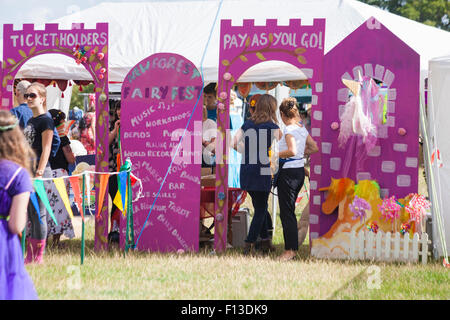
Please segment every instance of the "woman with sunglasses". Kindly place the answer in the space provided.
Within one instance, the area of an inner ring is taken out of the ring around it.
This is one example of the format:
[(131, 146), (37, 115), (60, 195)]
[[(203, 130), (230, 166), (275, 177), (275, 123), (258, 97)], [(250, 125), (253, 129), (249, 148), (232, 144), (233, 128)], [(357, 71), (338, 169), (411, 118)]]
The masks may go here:
[[(49, 159), (52, 149), (52, 144), (55, 126), (52, 119), (47, 112), (46, 107), (46, 90), (45, 85), (35, 82), (28, 87), (24, 96), (27, 100), (28, 107), (32, 110), (33, 116), (28, 122), (24, 132), (25, 136), (35, 153), (37, 158), (37, 167), (35, 173), (35, 178), (51, 178), (52, 174)], [(28, 207), (29, 232), (30, 236), (27, 243), (27, 253), (25, 263), (35, 262), (39, 264), (43, 262), (43, 255), (46, 247), (47, 229), (47, 211), (41, 200), (38, 198), (40, 214), (39, 216), (31, 201)]]

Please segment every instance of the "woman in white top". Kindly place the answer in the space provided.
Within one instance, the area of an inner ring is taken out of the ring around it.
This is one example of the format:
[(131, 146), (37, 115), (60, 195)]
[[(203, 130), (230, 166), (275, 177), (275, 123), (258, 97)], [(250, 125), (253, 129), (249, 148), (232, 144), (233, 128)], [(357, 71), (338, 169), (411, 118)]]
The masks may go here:
[(279, 168), (278, 177), (276, 181), (282, 226), (285, 245), (285, 251), (280, 258), (282, 260), (290, 260), (294, 258), (298, 249), (298, 237), (297, 220), (295, 214), (295, 203), (300, 191), (303, 186), (305, 175), (304, 165), (305, 161), (303, 157), (319, 151), (317, 145), (311, 137), (305, 127), (299, 124), (300, 116), (296, 98), (285, 98), (280, 105), (280, 112), (281, 118), (286, 126), (283, 133), (283, 136), (279, 143)]

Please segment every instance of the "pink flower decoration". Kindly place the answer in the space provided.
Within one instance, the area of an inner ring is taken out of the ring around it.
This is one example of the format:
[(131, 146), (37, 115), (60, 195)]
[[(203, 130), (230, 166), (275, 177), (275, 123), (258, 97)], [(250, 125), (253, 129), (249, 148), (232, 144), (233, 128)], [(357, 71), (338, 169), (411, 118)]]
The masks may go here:
[(339, 127), (339, 123), (337, 122), (333, 122), (331, 125), (331, 129), (333, 130), (337, 130)]
[(87, 61), (87, 58), (86, 57), (82, 57), (81, 59), (81, 63), (82, 61), (83, 63)]
[(406, 129), (402, 128), (399, 128), (398, 130), (398, 134), (402, 136), (406, 135), (407, 131), (406, 133)]
[(431, 203), (422, 195), (416, 194), (412, 194), (412, 197), (408, 204), (408, 205), (405, 206), (405, 210), (410, 214), (410, 220), (413, 221), (417, 221), (419, 224), (426, 215), (426, 209), (428, 209), (431, 207)]
[(361, 222), (365, 219), (367, 212), (371, 210), (371, 205), (364, 199), (357, 196), (356, 195), (353, 201), (349, 206), (350, 211), (354, 213), (354, 215), (351, 219), (355, 220), (359, 218)]
[(76, 59), (76, 62), (78, 65), (81, 64), (81, 60), (80, 59)]
[(225, 109), (225, 105), (222, 103), (218, 103), (217, 107), (218, 107), (219, 110), (224, 110)]
[(90, 51), (91, 55), (95, 55), (96, 53), (96, 51), (94, 49)]
[(101, 52), (97, 54), (97, 57), (100, 59), (98, 60), (103, 60), (104, 56), (104, 53)]
[(106, 70), (105, 68), (101, 68), (99, 72), (103, 74), (107, 71)]
[(101, 81), (104, 77), (104, 75), (103, 74), (99, 74), (98, 77)]
[(231, 73), (227, 72), (223, 75), (223, 78), (227, 81), (231, 80), (232, 76)]
[(221, 92), (219, 96), (220, 98), (220, 99), (224, 100), (227, 99), (228, 96), (226, 92)]
[(381, 205), (379, 205), (379, 209), (383, 218), (386, 220), (391, 220), (391, 221), (398, 218), (399, 217), (399, 213), (402, 207), (398, 204), (395, 196), (392, 196), (392, 197), (384, 199)]

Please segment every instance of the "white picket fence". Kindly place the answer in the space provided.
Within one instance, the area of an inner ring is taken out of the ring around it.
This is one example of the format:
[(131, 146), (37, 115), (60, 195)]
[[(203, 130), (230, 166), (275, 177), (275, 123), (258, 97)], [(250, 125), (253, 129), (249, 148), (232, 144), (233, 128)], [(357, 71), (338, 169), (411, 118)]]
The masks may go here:
[(426, 264), (428, 259), (428, 236), (425, 232), (420, 236), (416, 232), (411, 240), (409, 236), (410, 235), (402, 236), (397, 232), (392, 235), (390, 232), (378, 232), (377, 234), (365, 230), (356, 234), (356, 232), (352, 230), (350, 237), (350, 259), (355, 260), (375, 260), (392, 262), (396, 261), (418, 263), (420, 256), (422, 264)]

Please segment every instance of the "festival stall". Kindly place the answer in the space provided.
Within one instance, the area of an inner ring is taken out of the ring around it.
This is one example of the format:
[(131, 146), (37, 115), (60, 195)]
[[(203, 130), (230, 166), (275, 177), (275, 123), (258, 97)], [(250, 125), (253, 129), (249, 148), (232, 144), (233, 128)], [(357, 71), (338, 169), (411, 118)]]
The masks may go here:
[[(24, 24), (22, 30), (14, 30), (12, 23), (3, 26), (3, 52), (1, 98), (1, 109), (11, 109), (13, 105), (14, 80), (21, 67), (29, 60), (40, 55), (55, 53), (67, 56), (75, 60), (77, 64), (85, 68), (90, 75), (95, 87), (96, 119), (96, 172), (108, 172), (108, 133), (109, 114), (108, 97), (108, 23), (98, 23), (94, 29), (85, 29), (83, 24), (74, 24), (70, 30), (60, 30), (58, 24), (46, 24), (44, 29), (36, 30), (33, 24)], [(97, 215), (95, 233), (96, 237), (95, 246), (98, 249), (107, 247), (108, 218), (107, 206), (98, 206), (99, 211)], [(44, 203), (49, 207), (45, 192), (42, 192), (43, 185), (41, 180), (35, 180), (36, 191)], [(100, 175), (95, 175), (95, 186), (100, 186), (101, 182)], [(97, 192), (96, 204), (102, 202), (101, 196), (102, 192)], [(67, 194), (61, 192), (62, 197)]]
[[(426, 210), (430, 203), (418, 193), (419, 72), (419, 55), (398, 38), (376, 19), (370, 18), (325, 56), (324, 103), (312, 110), (312, 136), (319, 144), (321, 151), (318, 161), (312, 161), (310, 226), (311, 252), (313, 256), (322, 257), (350, 258), (354, 245), (351, 240), (351, 234), (376, 235), (401, 233), (404, 237), (422, 236)], [(358, 248), (366, 257), (365, 247)]]
[[(266, 25), (260, 26), (255, 25), (253, 20), (244, 20), (242, 26), (233, 26), (230, 20), (221, 20), (221, 27), (219, 62), (217, 119), (218, 135), (225, 138), (229, 128), (229, 117), (230, 91), (247, 69), (264, 61), (271, 60), (285, 61), (298, 68), (300, 76), (308, 78), (313, 89), (314, 104), (322, 103), (321, 99), (323, 83), (323, 61), (325, 26), (325, 19), (315, 19), (312, 25), (303, 25), (299, 19), (291, 19), (289, 25), (285, 26), (278, 25), (277, 20), (267, 19)], [(227, 146), (223, 145), (216, 149), (217, 158), (216, 177), (215, 228), (215, 250), (222, 251), (226, 249), (228, 214), (228, 170), (227, 159), (228, 153)], [(261, 174), (272, 175), (270, 171)]]
[[(244, 20), (243, 26), (232, 26), (230, 21), (223, 20), (221, 27), (221, 47), (219, 55), (218, 110), (218, 132), (225, 136), (229, 107), (229, 92), (241, 74), (252, 65), (268, 60), (285, 61), (295, 66), (308, 78), (312, 88), (312, 128), (310, 133), (319, 145), (320, 152), (311, 156), (310, 240), (312, 256), (323, 258), (343, 258), (418, 261), (420, 252), (424, 264), (427, 260), (428, 239), (423, 225), (431, 203), (418, 193), (418, 164), (419, 96), (409, 94), (413, 92), (419, 93), (419, 55), (406, 45), (378, 21), (373, 16), (324, 56), (322, 48), (325, 23), (321, 19), (314, 20), (313, 26), (303, 26), (299, 20), (291, 20), (289, 26), (278, 26), (276, 20), (267, 20), (265, 26), (255, 26), (252, 20)], [(225, 250), (227, 227), (227, 166), (219, 156), (217, 170), (215, 220), (215, 250)], [(226, 148), (217, 152), (222, 153), (226, 156)]]
[[(263, 23), (247, 20), (238, 26), (228, 19), (221, 20), (220, 35), (216, 40), (219, 52), (213, 52), (217, 75), (198, 61), (198, 56), (177, 54), (186, 47), (191, 48), (185, 41), (167, 41), (175, 47), (163, 51), (158, 47), (142, 56), (155, 52), (178, 52), (174, 53), (156, 53), (142, 60), (136, 65), (119, 66), (128, 73), (116, 79), (122, 82), (122, 99), (126, 109), (121, 137), (129, 166), (144, 176), (144, 198), (136, 200), (136, 206), (127, 201), (127, 178), (122, 174), (121, 200), (127, 228), (122, 230), (121, 245), (146, 250), (177, 251), (198, 251), (198, 201), (201, 191), (198, 181), (200, 174), (196, 153), (177, 154), (182, 150), (192, 150), (186, 141), (195, 143), (199, 130), (193, 123), (200, 118), (201, 90), (205, 82), (218, 81), (218, 135), (225, 139), (229, 123), (230, 90), (235, 87), (245, 95), (251, 81), (268, 91), (282, 81), (296, 87), (308, 83), (312, 91), (312, 136), (319, 144), (320, 152), (311, 157), (311, 190), (310, 243), (313, 256), (328, 258), (352, 258), (357, 251), (360, 258), (366, 258), (366, 248), (356, 247), (361, 235), (373, 240), (375, 233), (385, 248), (390, 247), (390, 233), (403, 237), (405, 249), (409, 238), (420, 238), (422, 248), (426, 246), (426, 237), (422, 237), (424, 216), (431, 204), (417, 193), (419, 99), (412, 92), (419, 93), (420, 73), (420, 56), (375, 18), (369, 18), (348, 36), (340, 33), (330, 44), (324, 25), (337, 20), (313, 19), (307, 23), (299, 19), (291, 19), (288, 24), (269, 18)], [(45, 53), (61, 53), (76, 59), (94, 79), (97, 105), (97, 147), (96, 172), (107, 171), (108, 75), (108, 30), (106, 24), (97, 24), (97, 29), (86, 31), (81, 23), (70, 30), (58, 30), (58, 25), (50, 24), (43, 30), (34, 30), (33, 25), (25, 25), (23, 30), (15, 31), (10, 24), (4, 28), (4, 54), (1, 105), (5, 108), (11, 108), (12, 82), (21, 65), (30, 58)], [(228, 151), (225, 143), (217, 147), (217, 163), (214, 201), (215, 249), (220, 252), (226, 249), (231, 197), (228, 185)], [(102, 206), (107, 174), (96, 176), (98, 210), (96, 224), (96, 248), (106, 248), (107, 220), (106, 206)], [(179, 22), (174, 34), (189, 37), (198, 26)], [(186, 15), (186, 10), (198, 7), (196, 3), (174, 9), (170, 14)], [(95, 19), (110, 11), (102, 4), (103, 10), (89, 11), (88, 17)], [(276, 69), (279, 60), (290, 65), (276, 74), (263, 71)], [(135, 34), (131, 37), (139, 45), (145, 43)], [(203, 80), (195, 65), (206, 71)], [(130, 5), (131, 12), (141, 6)], [(130, 47), (130, 54), (136, 54), (135, 48)], [(265, 18), (267, 13), (254, 13)], [(204, 35), (205, 29), (194, 36)]]
[[(136, 232), (133, 242), (138, 250), (166, 251), (198, 251), (199, 245), (200, 191), (200, 175), (202, 159), (202, 128), (203, 84), (201, 76), (194, 64), (180, 55), (168, 53), (160, 53), (152, 55), (138, 63), (128, 74), (122, 87), (122, 100), (121, 139), (124, 157), (130, 157), (134, 173), (142, 177), (144, 193), (142, 198), (133, 203), (133, 227)], [(124, 219), (121, 223), (121, 246), (125, 245), (125, 226)]]

